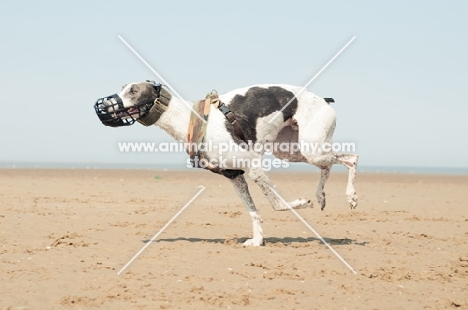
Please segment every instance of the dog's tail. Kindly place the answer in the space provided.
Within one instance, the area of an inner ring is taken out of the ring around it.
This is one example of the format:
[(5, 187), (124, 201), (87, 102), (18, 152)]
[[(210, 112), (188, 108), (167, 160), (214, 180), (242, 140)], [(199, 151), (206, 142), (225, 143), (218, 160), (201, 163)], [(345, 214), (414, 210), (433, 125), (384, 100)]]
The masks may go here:
[(328, 104), (333, 103), (336, 101), (332, 98), (323, 98)]

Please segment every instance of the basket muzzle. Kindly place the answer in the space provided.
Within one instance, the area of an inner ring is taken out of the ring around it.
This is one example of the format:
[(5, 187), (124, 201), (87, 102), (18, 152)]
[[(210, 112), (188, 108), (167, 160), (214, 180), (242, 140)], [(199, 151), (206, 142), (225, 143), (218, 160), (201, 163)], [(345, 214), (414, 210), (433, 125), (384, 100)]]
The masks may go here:
[(153, 101), (136, 105), (129, 107), (124, 107), (122, 100), (117, 93), (109, 96), (98, 99), (94, 105), (95, 111), (97, 115), (101, 121), (105, 126), (115, 127), (119, 127), (132, 125), (140, 118), (146, 116), (149, 110), (150, 110), (154, 103)]

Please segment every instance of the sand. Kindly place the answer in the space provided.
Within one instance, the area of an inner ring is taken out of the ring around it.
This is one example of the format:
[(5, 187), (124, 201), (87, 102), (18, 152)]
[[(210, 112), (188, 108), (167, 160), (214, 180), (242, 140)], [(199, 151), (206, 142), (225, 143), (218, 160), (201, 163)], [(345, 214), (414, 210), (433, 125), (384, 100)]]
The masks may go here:
[[(359, 207), (351, 211), (344, 196), (346, 175), (333, 172), (326, 188), (328, 204), (324, 212), (317, 206), (299, 212), (357, 272), (356, 276), (290, 212), (274, 212), (257, 186), (249, 181), (251, 192), (264, 219), (265, 247), (243, 247), (242, 242), (252, 234), (250, 219), (228, 180), (205, 171), (176, 172), (148, 170), (50, 170), (0, 169), (0, 309), (241, 309), (468, 309), (468, 209), (467, 204), (468, 176), (445, 176), (386, 174), (358, 174), (356, 186), (359, 197)], [(290, 173), (270, 174), (279, 192), (288, 200), (303, 197), (313, 198), (319, 173)], [(167, 222), (184, 204), (200, 190), (199, 186), (206, 186), (205, 190), (121, 275), (116, 274)]]

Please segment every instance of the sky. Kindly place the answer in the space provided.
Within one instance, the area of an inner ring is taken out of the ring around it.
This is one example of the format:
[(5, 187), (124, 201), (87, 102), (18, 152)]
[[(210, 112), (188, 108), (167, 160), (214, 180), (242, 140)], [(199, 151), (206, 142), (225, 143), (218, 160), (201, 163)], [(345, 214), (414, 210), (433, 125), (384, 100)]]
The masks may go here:
[(220, 93), (255, 84), (273, 83), (303, 86), (355, 35), (355, 40), (307, 89), (322, 97), (333, 97), (337, 118), (335, 142), (355, 142), (361, 165), (392, 167), (468, 167), (468, 35), (468, 1), (145, 1), (37, 1), (11, 1), (3, 4), (0, 13), (0, 74), (2, 118), (0, 125), (0, 162), (15, 163), (41, 162), (50, 163), (105, 163), (128, 164), (142, 163), (163, 164), (185, 162), (187, 155), (158, 153), (134, 154), (118, 152), (118, 142), (168, 142), (172, 139), (158, 127), (145, 127), (139, 124), (123, 128), (109, 128), (102, 125), (95, 114), (93, 106), (97, 98), (118, 92), (123, 84), (158, 78), (118, 39), (119, 35), (135, 48), (158, 73), (187, 100), (198, 100), (214, 88)]

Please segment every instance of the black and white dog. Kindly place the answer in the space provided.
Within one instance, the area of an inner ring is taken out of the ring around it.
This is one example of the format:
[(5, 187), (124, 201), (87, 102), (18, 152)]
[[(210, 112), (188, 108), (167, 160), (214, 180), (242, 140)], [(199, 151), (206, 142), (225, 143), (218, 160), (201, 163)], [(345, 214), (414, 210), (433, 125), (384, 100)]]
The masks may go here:
[[(300, 87), (285, 85), (257, 85), (234, 90), (219, 96), (220, 100), (234, 113), (245, 135), (245, 139), (256, 146), (277, 145), (281, 143), (292, 143), (301, 144), (300, 148), (291, 148), (286, 151), (282, 148), (270, 148), (275, 157), (293, 162), (305, 162), (321, 168), (321, 176), (316, 193), (317, 201), (323, 210), (326, 204), (324, 187), (333, 164), (340, 164), (348, 167), (347, 199), (352, 209), (357, 206), (357, 197), (354, 186), (354, 182), (358, 158), (357, 154), (339, 154), (323, 146), (331, 144), (336, 122), (335, 110), (325, 100), (306, 90), (302, 92)], [(261, 162), (265, 151), (269, 148), (230, 149), (219, 152), (221, 143), (238, 144), (242, 142), (236, 135), (233, 127), (219, 111), (211, 111), (206, 129), (205, 141), (211, 141), (213, 148), (205, 151), (206, 157), (217, 162), (222, 162), (225, 169), (232, 171), (242, 171), (233, 177), (229, 178), (248, 211), (253, 222), (253, 238), (246, 241), (244, 245), (259, 246), (263, 244), (263, 233), (261, 225), (261, 218), (250, 195), (246, 181), (242, 173), (244, 172), (259, 185), (275, 211), (289, 210), (289, 206), (296, 209), (311, 207), (312, 203), (307, 199), (298, 199), (287, 204), (272, 191), (273, 186), (261, 165), (246, 165), (240, 168), (237, 163), (241, 158), (244, 162)], [(164, 130), (179, 142), (187, 142), (187, 130), (192, 112), (184, 101), (174, 96), (155, 124)], [(153, 102), (160, 95), (159, 90), (152, 81), (124, 85), (119, 94), (113, 95), (115, 100), (119, 101), (120, 108), (137, 119), (141, 114), (137, 107)], [(102, 105), (106, 106), (112, 103), (108, 96)], [(315, 147), (303, 147), (306, 145), (314, 145)]]

